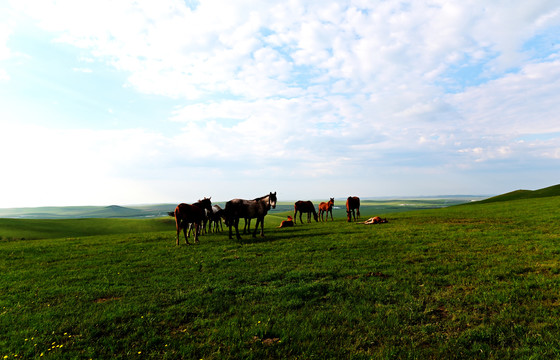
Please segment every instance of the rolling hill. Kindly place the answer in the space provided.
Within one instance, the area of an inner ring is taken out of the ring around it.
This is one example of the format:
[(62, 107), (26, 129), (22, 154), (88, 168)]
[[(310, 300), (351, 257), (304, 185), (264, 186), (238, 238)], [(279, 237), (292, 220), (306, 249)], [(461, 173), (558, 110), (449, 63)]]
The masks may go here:
[(145, 218), (166, 216), (168, 211), (173, 211), (175, 205), (171, 204), (155, 204), (153, 205), (142, 205), (126, 207), (116, 205), (104, 206), (85, 206), (51, 207), (23, 208), (0, 209), (0, 218), (44, 219), (48, 219), (95, 218)]
[(526, 199), (560, 196), (560, 184), (536, 190), (517, 190), (500, 195), (492, 197), (482, 200), (471, 203), (471, 204), (476, 203), (476, 204), (508, 201)]

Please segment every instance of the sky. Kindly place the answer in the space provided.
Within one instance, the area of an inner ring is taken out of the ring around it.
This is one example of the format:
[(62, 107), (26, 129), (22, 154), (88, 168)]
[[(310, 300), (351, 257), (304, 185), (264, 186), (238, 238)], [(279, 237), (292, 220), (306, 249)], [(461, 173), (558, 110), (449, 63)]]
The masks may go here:
[(251, 199), (276, 191), (280, 201), (341, 197), (422, 196), (458, 194), (499, 194), (519, 189), (537, 189), (560, 183), (560, 3), (556, 0), (337, 0), (118, 0), (0, 0), (0, 207), (19, 207), (193, 202), (208, 195), (215, 201), (243, 198)]

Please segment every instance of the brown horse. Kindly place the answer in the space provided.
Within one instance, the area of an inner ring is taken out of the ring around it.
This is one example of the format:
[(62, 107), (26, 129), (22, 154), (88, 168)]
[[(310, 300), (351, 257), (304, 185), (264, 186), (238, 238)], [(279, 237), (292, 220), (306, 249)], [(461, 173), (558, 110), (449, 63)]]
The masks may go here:
[(178, 205), (173, 213), (175, 218), (177, 234), (176, 240), (176, 244), (179, 245), (179, 235), (182, 229), (186, 240), (186, 244), (190, 244), (188, 240), (187, 230), (188, 224), (194, 224), (195, 229), (194, 234), (194, 239), (195, 243), (198, 243), (199, 230), (202, 223), (206, 216), (205, 211), (212, 211), (212, 207), (210, 198), (205, 198), (191, 205), (183, 203)]
[(288, 215), (287, 220), (282, 221), (279, 227), (280, 228), (288, 227), (292, 227), (294, 226), (294, 222), (291, 216), (289, 216)]
[(388, 220), (385, 218), (383, 219), (378, 216), (376, 216), (369, 219), (362, 223), (366, 225), (375, 224), (388, 223)]
[(334, 198), (329, 198), (331, 199), (327, 202), (321, 202), (319, 205), (319, 217), (322, 222), (323, 220), (323, 214), (327, 213), (326, 214), (326, 220), (324, 221), (328, 221), (328, 215), (330, 211), (331, 216), (331, 220), (334, 221), (332, 213), (332, 209), (334, 205)]
[(360, 215), (360, 209), (359, 211), (360, 205), (360, 201), (359, 197), (348, 197), (346, 204), (347, 212), (347, 221), (350, 222), (352, 221), (352, 215), (354, 219), (355, 222), (356, 220), (356, 215), (355, 210), (357, 210), (357, 216), (359, 219)]
[(318, 221), (318, 216), (313, 204), (311, 201), (297, 201), (294, 205), (294, 214), (293, 221), (294, 219), (294, 224), (297, 223), (297, 214), (299, 210), (300, 216), (300, 223), (304, 224), (303, 223), (302, 219), (302, 215), (304, 212), (307, 213), (307, 222), (311, 224), (311, 215), (312, 213), (316, 222)]
[(241, 239), (239, 232), (238, 226), (240, 218), (248, 219), (257, 218), (257, 223), (253, 235), (254, 238), (260, 223), (261, 227), (261, 236), (264, 237), (264, 218), (269, 210), (276, 207), (277, 198), (275, 193), (270, 192), (268, 195), (253, 200), (233, 199), (227, 202), (225, 206), (226, 219), (226, 224), (229, 228), (229, 238), (232, 239), (232, 226), (234, 226), (236, 231), (236, 236), (239, 241)]

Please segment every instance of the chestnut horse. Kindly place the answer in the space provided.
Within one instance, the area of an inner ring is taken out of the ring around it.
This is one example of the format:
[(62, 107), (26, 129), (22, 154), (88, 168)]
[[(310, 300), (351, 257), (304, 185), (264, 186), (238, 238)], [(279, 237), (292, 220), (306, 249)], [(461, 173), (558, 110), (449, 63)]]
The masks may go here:
[(376, 216), (369, 219), (362, 223), (366, 225), (375, 224), (388, 223), (388, 220), (385, 218), (383, 219), (378, 216)]
[(277, 228), (292, 227), (294, 226), (294, 222), (291, 216), (288, 215), (287, 220), (282, 221), (279, 227)]
[(327, 202), (321, 202), (319, 205), (319, 217), (322, 222), (323, 220), (323, 214), (327, 213), (326, 214), (326, 220), (324, 221), (328, 221), (328, 215), (330, 211), (331, 216), (331, 220), (334, 221), (332, 213), (332, 209), (334, 205), (334, 198), (329, 198), (331, 199)]
[(300, 223), (304, 224), (303, 223), (302, 219), (302, 215), (304, 212), (307, 213), (307, 222), (311, 224), (311, 215), (312, 213), (316, 222), (318, 221), (318, 216), (313, 204), (311, 201), (300, 201), (302, 200), (298, 201), (294, 204), (294, 214), (293, 221), (294, 219), (294, 224), (297, 223), (297, 214), (299, 210), (300, 216)]
[(356, 220), (356, 215), (355, 210), (357, 210), (357, 216), (359, 219), (360, 215), (360, 209), (359, 211), (360, 205), (360, 201), (359, 197), (348, 197), (346, 204), (347, 212), (347, 221), (350, 222), (352, 221), (352, 215), (354, 219), (355, 222)]
[(254, 238), (260, 223), (261, 227), (261, 236), (264, 237), (264, 218), (269, 210), (276, 207), (277, 198), (275, 193), (270, 192), (268, 195), (253, 200), (233, 199), (227, 202), (225, 206), (226, 219), (226, 225), (229, 226), (229, 239), (232, 239), (232, 226), (234, 226), (236, 231), (236, 236), (239, 241), (241, 239), (238, 227), (240, 217), (241, 218), (249, 219), (256, 218), (257, 222), (253, 235)]
[(195, 229), (194, 238), (195, 243), (198, 243), (199, 230), (202, 223), (205, 218), (205, 210), (212, 211), (212, 207), (210, 198), (205, 198), (191, 205), (183, 203), (179, 204), (176, 208), (173, 214), (175, 218), (177, 234), (176, 240), (176, 244), (179, 245), (179, 235), (182, 229), (186, 240), (186, 244), (190, 244), (188, 240), (187, 230), (188, 224), (194, 224)]

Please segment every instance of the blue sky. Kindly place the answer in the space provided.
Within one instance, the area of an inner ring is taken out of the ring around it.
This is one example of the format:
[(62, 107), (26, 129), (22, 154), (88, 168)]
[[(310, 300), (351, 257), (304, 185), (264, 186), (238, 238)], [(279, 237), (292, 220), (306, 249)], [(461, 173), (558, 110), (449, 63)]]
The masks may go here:
[(0, 207), (59, 205), (93, 205), (191, 202), (208, 195), (218, 202), (236, 197), (254, 198), (277, 190), (279, 200), (320, 199), (350, 196), (417, 196), (451, 194), (496, 194), (518, 189), (536, 189), (560, 183), (560, 5), (557, 1), (302, 1), (216, 1), (62, 1), (0, 0), (0, 136), (1, 166)]

